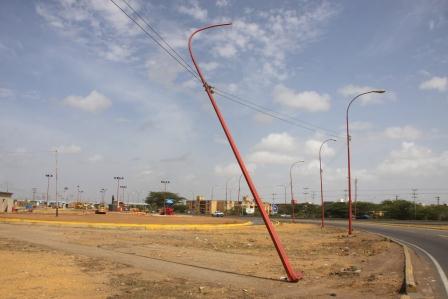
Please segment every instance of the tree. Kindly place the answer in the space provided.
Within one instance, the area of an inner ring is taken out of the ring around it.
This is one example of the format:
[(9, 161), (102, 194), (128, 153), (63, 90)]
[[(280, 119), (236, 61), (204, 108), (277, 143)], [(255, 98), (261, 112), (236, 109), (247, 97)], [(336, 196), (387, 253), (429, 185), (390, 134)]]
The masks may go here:
[(386, 213), (386, 217), (389, 218), (403, 220), (409, 219), (413, 219), (414, 217), (414, 206), (412, 202), (404, 200), (386, 200), (381, 203), (382, 208)]
[(164, 206), (164, 201), (167, 199), (172, 199), (174, 203), (174, 206), (178, 205), (181, 201), (186, 199), (184, 197), (180, 196), (176, 193), (166, 192), (155, 192), (151, 191), (146, 198), (145, 202), (150, 205), (151, 209), (156, 209), (163, 208)]

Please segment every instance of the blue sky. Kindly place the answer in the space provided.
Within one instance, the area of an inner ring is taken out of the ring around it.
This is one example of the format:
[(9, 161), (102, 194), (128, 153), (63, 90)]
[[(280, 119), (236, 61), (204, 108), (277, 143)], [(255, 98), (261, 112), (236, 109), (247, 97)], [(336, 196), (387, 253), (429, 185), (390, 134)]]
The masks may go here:
[[(358, 177), (360, 199), (376, 201), (397, 195), (408, 199), (412, 188), (419, 188), (419, 201), (431, 203), (438, 194), (443, 202), (448, 202), (448, 188), (444, 185), (448, 172), (448, 139), (446, 115), (448, 100), (448, 5), (446, 1), (219, 1), (130, 1), (131, 5), (188, 61), (187, 38), (194, 29), (208, 24), (231, 21), (232, 27), (212, 30), (198, 36), (194, 43), (195, 52), (210, 84), (243, 98), (324, 129), (307, 130), (272, 118), (216, 96), (262, 196), (269, 201), (274, 193), (278, 201), (283, 199), (283, 189), (277, 185), (289, 183), (289, 166), (296, 160), (306, 160), (294, 170), (295, 192), (298, 199), (312, 201), (312, 194), (304, 195), (303, 187), (315, 192), (317, 202), (319, 187), (318, 150), (321, 142), (332, 134), (338, 135), (338, 141), (324, 148), (324, 176), (328, 200), (336, 200), (344, 196), (346, 185), (346, 154), (344, 134), (345, 108), (355, 94), (371, 89), (386, 89), (386, 94), (363, 97), (352, 106), (350, 113), (352, 136), (353, 177)], [(75, 195), (76, 184), (85, 191), (83, 196), (96, 200), (101, 188), (107, 188), (108, 199), (116, 188), (112, 177), (124, 175), (130, 200), (136, 200), (148, 191), (161, 189), (160, 179), (170, 179), (169, 189), (188, 197), (199, 194), (209, 197), (213, 185), (216, 197), (223, 198), (227, 179), (234, 198), (240, 172), (202, 87), (149, 39), (110, 1), (66, 1), (10, 1), (4, 3), (0, 15), (0, 95), (1, 109), (0, 185), (3, 190), (7, 187), (19, 196), (31, 197), (31, 188), (37, 187), (39, 196), (46, 190), (45, 173), (53, 172), (54, 156), (50, 151), (56, 148), (60, 151), (59, 189), (68, 186), (68, 197)], [(126, 9), (124, 1), (117, 0), (117, 4)], [(243, 194), (249, 193), (243, 182)]]

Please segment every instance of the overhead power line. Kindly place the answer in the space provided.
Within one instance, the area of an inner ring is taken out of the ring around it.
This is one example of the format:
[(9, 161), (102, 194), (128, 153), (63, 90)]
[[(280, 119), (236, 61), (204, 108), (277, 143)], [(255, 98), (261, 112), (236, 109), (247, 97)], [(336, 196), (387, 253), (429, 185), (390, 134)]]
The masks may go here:
[[(141, 25), (136, 18), (135, 18), (122, 7), (117, 4), (116, 0), (109, 0), (134, 23), (153, 41), (166, 53), (197, 80), (202, 83), (196, 71), (163, 37), (154, 27), (125, 0), (122, 0), (137, 18), (140, 19), (153, 34), (152, 34)], [(312, 132), (321, 132), (332, 137), (341, 137), (334, 131), (321, 127), (312, 124), (298, 119), (286, 114), (278, 112), (266, 107), (259, 105), (223, 90), (215, 88), (216, 93), (225, 99), (276, 119)]]

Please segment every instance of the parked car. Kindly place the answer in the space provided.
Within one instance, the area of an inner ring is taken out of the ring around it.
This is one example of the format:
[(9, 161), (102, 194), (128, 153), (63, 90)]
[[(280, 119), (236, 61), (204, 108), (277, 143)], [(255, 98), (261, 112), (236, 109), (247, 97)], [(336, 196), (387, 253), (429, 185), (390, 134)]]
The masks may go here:
[(285, 214), (281, 214), (280, 217), (283, 218), (291, 218), (291, 215)]
[(224, 213), (220, 211), (214, 211), (216, 212), (212, 213), (212, 216), (215, 217), (223, 217), (224, 215)]
[(371, 217), (369, 215), (365, 214), (363, 215), (357, 216), (356, 219), (370, 219)]

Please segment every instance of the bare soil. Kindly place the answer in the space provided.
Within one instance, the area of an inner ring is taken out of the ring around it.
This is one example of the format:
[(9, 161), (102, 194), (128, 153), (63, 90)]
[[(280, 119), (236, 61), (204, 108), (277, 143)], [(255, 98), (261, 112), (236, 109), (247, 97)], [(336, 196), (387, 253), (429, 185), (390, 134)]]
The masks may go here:
[[(0, 285), (7, 287), (0, 288), (0, 298), (18, 298), (37, 297), (44, 293), (46, 298), (245, 298), (326, 298), (330, 297), (349, 298), (397, 298), (403, 279), (404, 257), (400, 246), (381, 237), (363, 232), (357, 232), (350, 238), (339, 228), (327, 228), (323, 230), (315, 224), (280, 224), (276, 226), (294, 269), (304, 272), (304, 278), (297, 283), (282, 282), (281, 278), (286, 275), (264, 226), (254, 226), (225, 230), (148, 231), (134, 230), (106, 230), (102, 229), (0, 224), (0, 237), (5, 236), (5, 229), (14, 229), (13, 236), (31, 239), (30, 234), (41, 240), (46, 239), (74, 246), (70, 253), (55, 251), (51, 248), (11, 239), (0, 239), (0, 260), (6, 261), (0, 269)], [(107, 253), (99, 259), (75, 253), (77, 245), (94, 251), (118, 254), (127, 258), (118, 262)], [(156, 262), (167, 263), (163, 268), (150, 265)], [(184, 275), (187, 264), (191, 275)], [(25, 226), (28, 234), (22, 233)], [(142, 259), (148, 264), (143, 266)]]

